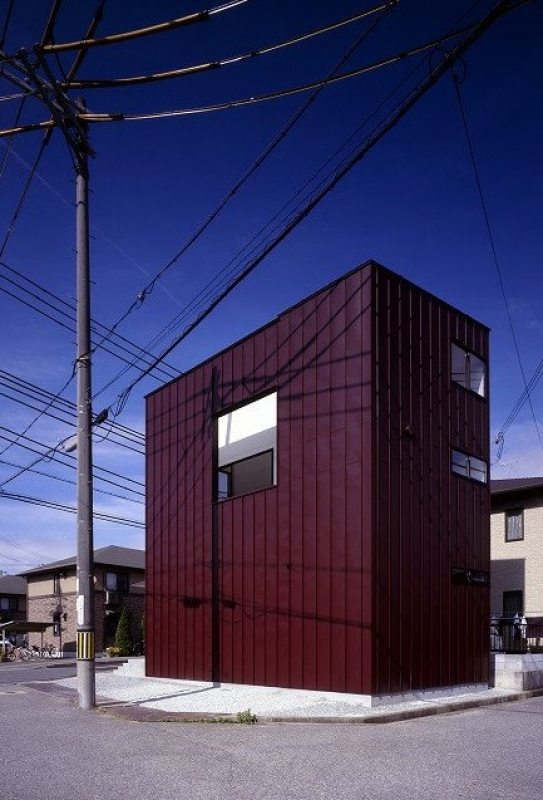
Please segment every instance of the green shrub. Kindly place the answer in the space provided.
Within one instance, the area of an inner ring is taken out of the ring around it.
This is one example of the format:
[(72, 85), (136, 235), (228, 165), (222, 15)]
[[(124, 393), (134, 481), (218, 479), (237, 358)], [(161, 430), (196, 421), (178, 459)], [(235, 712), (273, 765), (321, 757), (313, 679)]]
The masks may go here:
[(238, 723), (251, 725), (257, 723), (257, 716), (252, 713), (250, 709), (245, 710), (237, 713), (236, 719)]
[(133, 645), (131, 633), (130, 616), (128, 609), (125, 607), (122, 611), (117, 627), (115, 638), (115, 647), (118, 651), (118, 656), (127, 656), (132, 654), (133, 650)]

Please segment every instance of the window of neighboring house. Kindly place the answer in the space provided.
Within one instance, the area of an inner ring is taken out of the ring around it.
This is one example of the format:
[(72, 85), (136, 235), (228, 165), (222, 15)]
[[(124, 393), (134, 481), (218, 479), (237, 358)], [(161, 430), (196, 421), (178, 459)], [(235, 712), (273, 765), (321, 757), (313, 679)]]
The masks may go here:
[(0, 598), (0, 611), (18, 611), (19, 607), (19, 601), (17, 597), (4, 596)]
[(129, 592), (129, 582), (127, 573), (107, 572), (105, 574), (105, 588), (107, 591), (122, 592)]
[(57, 596), (61, 594), (60, 579), (60, 575), (56, 574), (53, 577), (53, 593), (56, 597)]
[(508, 591), (503, 592), (503, 617), (513, 618), (517, 614), (522, 616), (524, 612), (523, 607), (523, 591), (520, 590)]
[(486, 365), (484, 361), (474, 354), (460, 346), (452, 342), (451, 347), (451, 377), (453, 381), (483, 397), (486, 395)]
[(522, 507), (514, 509), (506, 510), (505, 515), (505, 542), (519, 541), (524, 539), (523, 511)]
[(217, 464), (217, 498), (221, 500), (268, 488), (276, 484), (277, 476), (276, 452), (277, 446), (277, 393), (273, 393), (218, 417), (217, 424), (218, 443)]
[(453, 449), (451, 455), (451, 468), (453, 473), (460, 475), (481, 483), (487, 483), (487, 466), (486, 462), (473, 456)]

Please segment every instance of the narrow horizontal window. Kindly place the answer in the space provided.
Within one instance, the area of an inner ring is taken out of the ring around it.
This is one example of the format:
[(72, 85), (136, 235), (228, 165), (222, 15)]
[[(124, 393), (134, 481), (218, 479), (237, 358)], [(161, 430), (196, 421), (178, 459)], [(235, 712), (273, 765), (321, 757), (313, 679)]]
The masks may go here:
[(220, 416), (217, 421), (217, 429), (218, 444), (216, 486), (217, 498), (221, 500), (268, 488), (276, 484), (277, 394), (273, 393)]
[(451, 457), (451, 468), (453, 473), (469, 478), (480, 483), (487, 483), (487, 463), (476, 457), (456, 450), (452, 450)]
[(451, 378), (454, 382), (475, 393), (482, 397), (486, 397), (486, 365), (484, 361), (473, 353), (452, 342), (451, 347)]
[(520, 541), (524, 539), (523, 516), (523, 509), (521, 508), (507, 510), (505, 513), (505, 542)]

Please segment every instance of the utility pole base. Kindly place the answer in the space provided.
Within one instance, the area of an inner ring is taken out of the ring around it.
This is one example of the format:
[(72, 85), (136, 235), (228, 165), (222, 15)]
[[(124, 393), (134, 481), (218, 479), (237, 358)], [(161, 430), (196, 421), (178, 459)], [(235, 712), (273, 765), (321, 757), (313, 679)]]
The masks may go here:
[(91, 710), (95, 705), (95, 665), (94, 661), (88, 660), (77, 660), (77, 676), (78, 682), (79, 704), (80, 708), (84, 710)]

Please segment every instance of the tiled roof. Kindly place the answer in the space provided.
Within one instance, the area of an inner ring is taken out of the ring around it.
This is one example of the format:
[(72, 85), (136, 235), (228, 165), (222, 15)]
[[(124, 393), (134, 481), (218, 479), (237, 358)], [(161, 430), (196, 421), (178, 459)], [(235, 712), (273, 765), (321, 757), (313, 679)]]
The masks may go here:
[(9, 595), (26, 595), (27, 591), (27, 582), (25, 578), (15, 575), (5, 575), (0, 577), (0, 594)]
[(491, 495), (501, 494), (506, 492), (523, 491), (528, 490), (543, 489), (543, 477), (531, 477), (527, 478), (520, 478), (496, 480), (491, 480), (490, 485)]
[[(111, 545), (94, 550), (94, 563), (133, 569), (145, 570), (145, 551), (137, 549)], [(52, 571), (64, 567), (76, 567), (76, 555), (68, 558), (42, 565), (24, 572), (20, 575), (32, 575)]]

